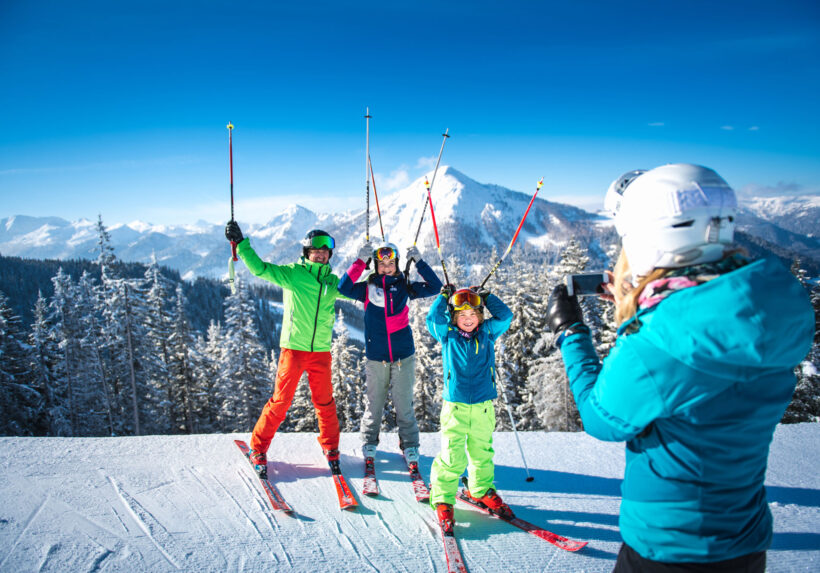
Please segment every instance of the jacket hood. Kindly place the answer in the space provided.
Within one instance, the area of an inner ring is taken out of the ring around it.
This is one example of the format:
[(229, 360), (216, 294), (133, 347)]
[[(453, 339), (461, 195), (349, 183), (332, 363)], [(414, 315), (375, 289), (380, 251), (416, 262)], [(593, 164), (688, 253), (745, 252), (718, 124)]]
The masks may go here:
[(649, 343), (692, 368), (734, 381), (753, 379), (784, 368), (793, 368), (802, 361), (811, 348), (814, 330), (814, 313), (805, 288), (775, 259), (761, 259), (695, 287), (687, 288), (669, 296), (655, 307), (637, 314), (642, 326), (637, 334), (644, 336)]

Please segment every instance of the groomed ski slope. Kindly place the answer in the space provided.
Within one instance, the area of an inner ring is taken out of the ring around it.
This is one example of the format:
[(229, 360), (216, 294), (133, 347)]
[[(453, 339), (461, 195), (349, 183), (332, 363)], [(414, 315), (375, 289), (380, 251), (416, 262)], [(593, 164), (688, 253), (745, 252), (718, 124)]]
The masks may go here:
[[(0, 571), (19, 573), (34, 571), (86, 572), (103, 571), (154, 572), (175, 571), (218, 572), (277, 571), (423, 572), (446, 571), (442, 545), (429, 506), (416, 503), (394, 432), (383, 436), (377, 467), (382, 493), (377, 499), (361, 495), (363, 468), (357, 434), (344, 434), (342, 440), (342, 467), (361, 505), (354, 511), (340, 511), (330, 475), (313, 434), (279, 434), (272, 444), (270, 474), (296, 512), (293, 516), (271, 512), (248, 464), (232, 441), (249, 435), (160, 436), (94, 439), (0, 438)], [(522, 518), (569, 537), (591, 541), (578, 553), (566, 553), (531, 535), (461, 504), (456, 506), (456, 532), (469, 572), (521, 571), (610, 572), (620, 543), (617, 525), (624, 445), (600, 442), (584, 434), (534, 432), (520, 435), (534, 481), (528, 484), (513, 433), (496, 433), (496, 483), (501, 493)], [(775, 523), (774, 545), (769, 554), (769, 572), (820, 571), (820, 423), (778, 427), (766, 480)], [(426, 479), (438, 445), (438, 434), (422, 435), (422, 471)]]

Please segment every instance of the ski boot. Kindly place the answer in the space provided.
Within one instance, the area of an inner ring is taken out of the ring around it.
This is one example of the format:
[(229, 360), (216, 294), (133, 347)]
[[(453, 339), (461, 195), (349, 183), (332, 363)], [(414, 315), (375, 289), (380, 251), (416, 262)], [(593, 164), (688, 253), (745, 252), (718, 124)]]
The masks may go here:
[(403, 450), (404, 457), (408, 465), (411, 469), (413, 465), (418, 466), (419, 458), (419, 452), (418, 447), (408, 447)]
[(267, 461), (265, 452), (250, 449), (248, 455), (250, 461), (255, 471), (261, 479), (268, 480), (267, 471)]
[(453, 505), (446, 503), (440, 503), (436, 505), (436, 512), (439, 524), (442, 531), (445, 535), (453, 533), (454, 525), (455, 524), (454, 519)]
[(493, 513), (505, 519), (511, 519), (515, 517), (510, 507), (505, 503), (494, 489), (490, 487), (482, 497), (478, 498), (475, 497), (470, 494), (469, 490), (465, 490), (465, 494), (472, 499), (477, 501), (485, 506)]
[(365, 445), (362, 449), (365, 460), (374, 460), (377, 450), (377, 446), (373, 445)]
[(326, 458), (333, 474), (341, 474), (340, 463), (340, 451), (337, 449), (324, 449), (323, 452)]

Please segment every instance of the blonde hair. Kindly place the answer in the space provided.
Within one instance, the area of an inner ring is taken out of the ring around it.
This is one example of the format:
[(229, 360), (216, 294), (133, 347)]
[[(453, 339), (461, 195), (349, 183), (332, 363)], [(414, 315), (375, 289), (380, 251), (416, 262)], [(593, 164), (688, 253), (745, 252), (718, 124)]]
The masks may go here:
[(667, 275), (672, 269), (655, 268), (648, 274), (640, 278), (637, 285), (633, 285), (631, 272), (626, 254), (622, 247), (613, 271), (614, 279), (615, 316), (616, 323), (620, 324), (634, 317), (638, 308), (640, 295), (648, 284)]

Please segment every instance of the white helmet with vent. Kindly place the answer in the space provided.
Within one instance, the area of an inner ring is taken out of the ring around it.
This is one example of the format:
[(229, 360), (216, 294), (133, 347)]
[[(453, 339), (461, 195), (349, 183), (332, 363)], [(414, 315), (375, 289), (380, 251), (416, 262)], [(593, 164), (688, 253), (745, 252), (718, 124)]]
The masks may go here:
[(634, 277), (645, 276), (655, 268), (675, 268), (716, 261), (723, 257), (726, 249), (733, 241), (737, 203), (735, 193), (725, 180), (710, 168), (689, 164), (670, 164), (647, 171), (631, 171), (611, 184), (605, 199), (605, 208), (614, 214), (615, 227), (621, 238)]

